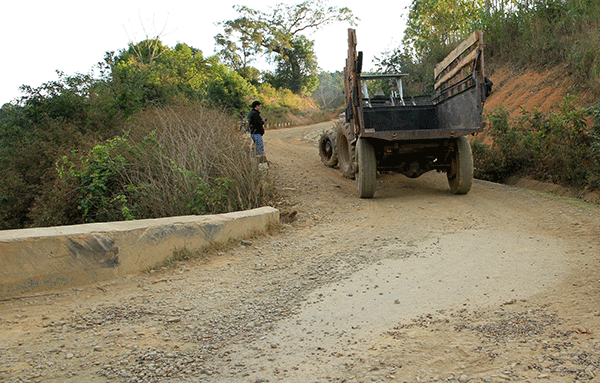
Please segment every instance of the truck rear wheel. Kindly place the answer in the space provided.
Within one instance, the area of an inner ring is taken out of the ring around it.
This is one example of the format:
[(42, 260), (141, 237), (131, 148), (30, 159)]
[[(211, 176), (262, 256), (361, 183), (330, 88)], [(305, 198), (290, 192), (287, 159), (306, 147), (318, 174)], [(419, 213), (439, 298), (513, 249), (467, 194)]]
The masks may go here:
[(357, 193), (360, 198), (371, 198), (374, 196), (376, 183), (376, 155), (373, 146), (366, 139), (362, 138), (357, 141), (356, 149), (358, 160), (358, 172), (356, 177), (357, 187)]
[(451, 164), (450, 169), (447, 173), (448, 182), (452, 193), (457, 194), (467, 194), (471, 189), (473, 177), (473, 161), (471, 147), (469, 141), (464, 135), (456, 139), (455, 144), (454, 156), (451, 159)]
[(355, 161), (355, 147), (351, 145), (346, 134), (346, 129), (343, 128), (348, 126), (347, 125), (339, 124), (336, 131), (336, 135), (337, 137), (336, 141), (339, 167), (345, 177), (352, 179), (356, 178), (355, 177), (356, 169), (354, 161)]
[(322, 133), (319, 139), (319, 153), (321, 160), (326, 166), (331, 167), (335, 167), (338, 163), (338, 157), (335, 143), (336, 139), (336, 134), (333, 130), (329, 129)]

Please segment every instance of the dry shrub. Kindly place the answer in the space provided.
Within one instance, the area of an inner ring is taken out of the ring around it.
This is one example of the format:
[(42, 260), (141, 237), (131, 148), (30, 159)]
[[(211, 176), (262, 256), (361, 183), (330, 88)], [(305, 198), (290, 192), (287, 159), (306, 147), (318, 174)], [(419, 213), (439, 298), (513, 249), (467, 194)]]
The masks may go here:
[(198, 105), (155, 108), (135, 116), (127, 126), (127, 133), (112, 138), (84, 152), (65, 156), (56, 162), (56, 174), (54, 186), (38, 200), (34, 218), (36, 226), (59, 225), (188, 215), (214, 214), (249, 209), (265, 205), (271, 194), (268, 178), (260, 171), (250, 138), (239, 130), (235, 120), (226, 113)]
[(249, 209), (264, 205), (268, 199), (269, 193), (268, 185), (264, 183), (248, 136), (239, 131), (236, 120), (224, 112), (196, 105), (153, 109), (138, 116), (129, 127), (132, 140), (137, 148), (145, 148), (137, 154), (138, 161), (125, 168), (125, 176), (135, 201), (135, 216), (170, 216), (186, 214), (207, 214)]

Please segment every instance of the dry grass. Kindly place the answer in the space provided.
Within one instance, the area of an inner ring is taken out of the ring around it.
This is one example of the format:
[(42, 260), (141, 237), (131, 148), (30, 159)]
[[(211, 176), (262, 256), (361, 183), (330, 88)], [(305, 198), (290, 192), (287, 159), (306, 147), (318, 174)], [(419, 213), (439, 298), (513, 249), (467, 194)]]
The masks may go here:
[(249, 137), (238, 130), (234, 119), (224, 113), (198, 105), (181, 107), (157, 108), (138, 116), (131, 126), (131, 139), (146, 149), (138, 154), (137, 162), (128, 167), (126, 175), (131, 185), (137, 185), (139, 196), (136, 207), (140, 212), (145, 211), (144, 216), (169, 216), (185, 214), (207, 214), (248, 209), (264, 205), (268, 199), (270, 192), (268, 185), (263, 182), (249, 142)]

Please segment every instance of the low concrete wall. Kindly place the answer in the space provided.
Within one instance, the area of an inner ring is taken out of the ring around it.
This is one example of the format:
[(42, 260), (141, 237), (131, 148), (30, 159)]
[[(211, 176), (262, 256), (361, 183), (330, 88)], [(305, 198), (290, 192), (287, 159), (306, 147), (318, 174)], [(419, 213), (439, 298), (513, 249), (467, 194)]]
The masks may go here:
[(190, 250), (196, 250), (216, 242), (224, 242), (231, 238), (240, 238), (254, 232), (264, 231), (269, 224), (279, 222), (279, 210), (268, 207), (264, 207), (247, 211), (207, 216), (189, 216), (56, 227), (0, 231), (0, 299), (57, 288), (81, 285), (112, 279), (144, 270), (159, 264), (173, 255), (173, 250), (186, 248)]

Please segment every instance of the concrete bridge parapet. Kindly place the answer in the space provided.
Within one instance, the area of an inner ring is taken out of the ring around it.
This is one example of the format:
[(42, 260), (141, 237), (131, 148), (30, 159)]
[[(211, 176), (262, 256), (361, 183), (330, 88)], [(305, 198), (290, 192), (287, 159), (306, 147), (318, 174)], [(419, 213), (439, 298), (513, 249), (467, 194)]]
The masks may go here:
[(271, 224), (279, 222), (279, 210), (269, 207), (263, 207), (252, 210), (207, 216), (187, 216), (55, 227), (0, 231), (0, 299), (55, 289), (87, 284), (113, 279), (148, 269), (170, 258), (176, 249), (198, 250), (211, 244), (244, 237), (255, 232), (263, 231)]

